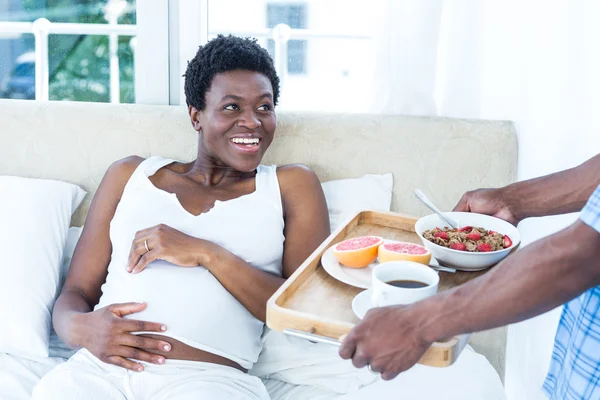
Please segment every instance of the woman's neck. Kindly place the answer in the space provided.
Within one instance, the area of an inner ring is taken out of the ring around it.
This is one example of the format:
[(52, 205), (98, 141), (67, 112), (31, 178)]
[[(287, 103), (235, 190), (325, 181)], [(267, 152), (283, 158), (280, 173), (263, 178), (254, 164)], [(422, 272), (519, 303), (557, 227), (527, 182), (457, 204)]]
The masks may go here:
[(254, 172), (245, 172), (239, 171), (217, 160), (200, 153), (196, 159), (190, 163), (185, 164), (185, 169), (182, 174), (204, 186), (210, 186), (225, 185), (237, 181), (250, 178), (254, 176)]

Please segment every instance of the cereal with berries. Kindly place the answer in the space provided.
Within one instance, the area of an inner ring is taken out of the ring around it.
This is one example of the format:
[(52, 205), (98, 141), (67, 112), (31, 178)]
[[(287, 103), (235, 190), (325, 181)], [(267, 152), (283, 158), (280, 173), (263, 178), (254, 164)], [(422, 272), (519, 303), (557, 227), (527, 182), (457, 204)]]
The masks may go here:
[(427, 230), (422, 234), (426, 239), (438, 245), (460, 251), (477, 252), (488, 252), (501, 250), (510, 247), (512, 243), (511, 239), (506, 235), (490, 230), (478, 227), (465, 226), (461, 228), (454, 228), (444, 227), (443, 229), (437, 228), (431, 230)]

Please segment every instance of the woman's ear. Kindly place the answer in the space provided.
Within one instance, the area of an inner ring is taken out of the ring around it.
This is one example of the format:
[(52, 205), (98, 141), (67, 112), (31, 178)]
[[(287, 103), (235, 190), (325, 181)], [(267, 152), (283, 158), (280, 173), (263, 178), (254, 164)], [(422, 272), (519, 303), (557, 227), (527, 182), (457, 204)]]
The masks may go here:
[(202, 123), (201, 119), (202, 117), (202, 113), (194, 107), (192, 106), (188, 106), (188, 111), (193, 128), (198, 132), (202, 130)]

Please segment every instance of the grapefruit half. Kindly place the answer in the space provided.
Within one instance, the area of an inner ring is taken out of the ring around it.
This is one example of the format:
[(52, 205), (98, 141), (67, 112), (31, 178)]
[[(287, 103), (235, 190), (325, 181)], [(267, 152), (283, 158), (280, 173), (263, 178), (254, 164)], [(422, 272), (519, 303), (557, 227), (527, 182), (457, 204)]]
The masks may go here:
[(374, 262), (376, 260), (378, 253), (378, 248), (383, 242), (383, 238), (376, 236), (362, 236), (345, 240), (335, 245), (332, 250), (332, 251), (341, 265), (353, 268), (363, 268)]
[(431, 259), (431, 252), (424, 247), (414, 243), (404, 242), (397, 242), (393, 243), (384, 243), (379, 246), (378, 251), (379, 262), (381, 263), (389, 261), (412, 261), (428, 265)]

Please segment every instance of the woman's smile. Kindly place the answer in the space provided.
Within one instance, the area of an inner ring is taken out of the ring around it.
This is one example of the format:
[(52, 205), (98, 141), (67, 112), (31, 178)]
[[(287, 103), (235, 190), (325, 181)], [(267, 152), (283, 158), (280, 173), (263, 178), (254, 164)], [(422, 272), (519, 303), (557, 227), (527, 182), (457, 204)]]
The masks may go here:
[(260, 150), (261, 138), (256, 135), (239, 135), (233, 137), (229, 140), (232, 146), (238, 151), (243, 154), (249, 154), (258, 153)]

